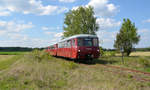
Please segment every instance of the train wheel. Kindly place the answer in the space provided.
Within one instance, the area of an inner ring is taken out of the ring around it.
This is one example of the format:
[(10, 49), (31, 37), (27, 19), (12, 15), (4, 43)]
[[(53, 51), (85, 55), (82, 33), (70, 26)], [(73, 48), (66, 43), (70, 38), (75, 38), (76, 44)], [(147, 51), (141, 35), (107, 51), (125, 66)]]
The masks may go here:
[(75, 64), (76, 63), (80, 63), (80, 60), (78, 59), (74, 59)]
[(88, 62), (89, 64), (93, 64), (93, 62), (94, 64), (93, 59), (89, 59)]
[(79, 60), (75, 59), (74, 58), (74, 62), (77, 62)]

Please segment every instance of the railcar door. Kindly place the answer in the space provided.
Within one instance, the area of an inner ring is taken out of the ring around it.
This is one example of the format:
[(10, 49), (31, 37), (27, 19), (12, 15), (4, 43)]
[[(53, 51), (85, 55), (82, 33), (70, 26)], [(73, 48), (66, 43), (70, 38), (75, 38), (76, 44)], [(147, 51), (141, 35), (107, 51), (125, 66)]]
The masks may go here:
[(54, 47), (55, 48), (54, 51), (54, 56), (57, 56), (57, 49), (58, 45), (56, 43)]
[(72, 53), (71, 44), (71, 40), (68, 40), (67, 42), (67, 46), (66, 50), (67, 54), (66, 52), (67, 55), (66, 56), (70, 58), (72, 57)]
[(77, 55), (76, 50), (77, 49), (76, 46), (77, 48), (76, 44), (76, 40), (74, 39), (72, 39), (71, 51), (71, 55), (72, 57), (71, 58), (75, 59)]

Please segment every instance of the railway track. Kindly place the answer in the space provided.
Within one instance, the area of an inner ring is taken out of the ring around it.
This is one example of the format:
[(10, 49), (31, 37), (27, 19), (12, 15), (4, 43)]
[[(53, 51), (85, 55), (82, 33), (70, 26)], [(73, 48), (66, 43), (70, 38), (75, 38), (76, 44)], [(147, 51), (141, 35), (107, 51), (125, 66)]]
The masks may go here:
[[(145, 81), (150, 82), (150, 72), (149, 74), (149, 72), (145, 72), (137, 70), (126, 68), (121, 67), (117, 66), (109, 65), (100, 64), (96, 65), (89, 65), (80, 63), (80, 65), (87, 66), (93, 68), (98, 68), (98, 66), (105, 67), (106, 69), (105, 70), (106, 72), (110, 72), (114, 74), (125, 75), (129, 74), (130, 73), (134, 74), (130, 77), (138, 81)], [(141, 78), (141, 74), (143, 77), (144, 76), (148, 77), (146, 78), (142, 77)], [(113, 70), (108, 70), (111, 69)], [(147, 78), (149, 78), (148, 80)]]

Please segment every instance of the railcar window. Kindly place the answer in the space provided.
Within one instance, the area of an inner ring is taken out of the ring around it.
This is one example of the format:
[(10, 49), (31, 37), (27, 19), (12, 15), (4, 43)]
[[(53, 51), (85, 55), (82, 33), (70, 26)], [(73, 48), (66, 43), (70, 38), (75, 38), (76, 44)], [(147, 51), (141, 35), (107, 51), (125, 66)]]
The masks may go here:
[(71, 40), (68, 40), (67, 43), (67, 47), (70, 48), (71, 46)]
[(92, 46), (93, 45), (92, 40), (92, 38), (78, 38), (78, 46)]
[(58, 43), (58, 48), (62, 48), (62, 43)]
[(62, 42), (62, 47), (60, 48), (64, 48), (65, 46), (65, 42)]
[(93, 41), (93, 46), (98, 46), (98, 39), (94, 38)]
[(67, 41), (65, 41), (64, 44), (64, 48), (67, 48)]
[(55, 49), (55, 47), (53, 46), (48, 47), (51, 49)]
[(83, 46), (83, 39), (82, 38), (78, 38), (78, 46)]
[(72, 42), (72, 46), (75, 46), (75, 40), (73, 38)]
[(84, 46), (92, 46), (92, 39), (85, 38), (83, 42), (84, 44)]
[(78, 38), (78, 46), (98, 46), (98, 39), (96, 38)]

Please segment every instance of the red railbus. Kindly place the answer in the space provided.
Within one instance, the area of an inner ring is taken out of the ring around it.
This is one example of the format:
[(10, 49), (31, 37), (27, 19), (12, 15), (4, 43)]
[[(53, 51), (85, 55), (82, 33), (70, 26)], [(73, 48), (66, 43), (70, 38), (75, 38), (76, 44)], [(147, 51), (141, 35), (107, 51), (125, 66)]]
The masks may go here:
[(53, 44), (55, 45), (52, 45), (48, 47), (47, 48), (46, 50), (50, 55), (57, 56), (57, 46), (58, 48), (57, 44)]
[(84, 60), (98, 58), (100, 54), (99, 47), (99, 41), (97, 36), (95, 35), (81, 34), (79, 35), (75, 35), (71, 37), (65, 39), (51, 46), (49, 46), (47, 50), (50, 54), (51, 55), (55, 56), (59, 56), (73, 59), (86, 59)]

